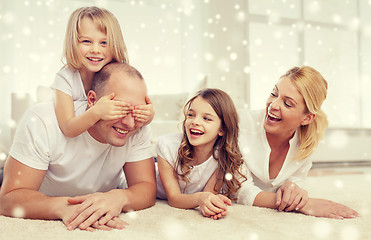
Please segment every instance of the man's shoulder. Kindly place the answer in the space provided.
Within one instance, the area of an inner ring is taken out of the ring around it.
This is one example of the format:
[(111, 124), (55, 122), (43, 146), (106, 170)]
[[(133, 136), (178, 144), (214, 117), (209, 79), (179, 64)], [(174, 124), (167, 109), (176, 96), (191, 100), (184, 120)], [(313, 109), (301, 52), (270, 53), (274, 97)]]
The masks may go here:
[(42, 119), (46, 118), (50, 119), (48, 118), (56, 119), (56, 117), (54, 107), (54, 103), (51, 101), (48, 101), (44, 102), (38, 103), (30, 107), (25, 113), (25, 117), (35, 115), (33, 116), (37, 116)]

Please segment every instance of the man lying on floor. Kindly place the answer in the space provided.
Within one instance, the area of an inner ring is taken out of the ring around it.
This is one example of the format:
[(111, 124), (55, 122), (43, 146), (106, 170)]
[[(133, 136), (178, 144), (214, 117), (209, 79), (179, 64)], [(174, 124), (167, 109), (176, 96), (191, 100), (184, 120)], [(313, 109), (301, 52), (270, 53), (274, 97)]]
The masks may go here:
[[(74, 138), (67, 138), (61, 131), (58, 125), (52, 101), (37, 105), (27, 111), (17, 129), (12, 147), (4, 169), (4, 180), (0, 192), (0, 210), (2, 215), (35, 219), (61, 219), (70, 231), (78, 227), (85, 230), (103, 229), (108, 230), (113, 228), (122, 229), (127, 224), (117, 216), (123, 211), (137, 210), (149, 207), (155, 204), (156, 189), (151, 142), (151, 132), (148, 126), (142, 127), (142, 123), (135, 121), (131, 113), (117, 120), (101, 120), (96, 123), (84, 133)], [(147, 92), (145, 83), (141, 75), (135, 68), (123, 63), (111, 63), (103, 68), (94, 78), (92, 87), (87, 96), (88, 101), (80, 103), (76, 108), (76, 115), (95, 105), (102, 96), (115, 93), (115, 100), (126, 102), (133, 106), (146, 104), (145, 99)], [(128, 189), (117, 189), (124, 171), (128, 186)]]

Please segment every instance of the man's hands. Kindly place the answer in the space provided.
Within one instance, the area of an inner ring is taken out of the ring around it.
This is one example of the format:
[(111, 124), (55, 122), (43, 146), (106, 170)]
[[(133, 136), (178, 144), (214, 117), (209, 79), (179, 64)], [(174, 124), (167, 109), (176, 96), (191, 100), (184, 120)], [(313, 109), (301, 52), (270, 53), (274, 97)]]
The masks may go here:
[(69, 230), (72, 230), (78, 227), (82, 230), (86, 230), (91, 231), (95, 229), (105, 230), (118, 229), (123, 229), (128, 224), (124, 221), (119, 218), (118, 217), (122, 210), (125, 199), (121, 199), (119, 194), (116, 194), (118, 190), (112, 190), (105, 193), (95, 193), (82, 196), (78, 196), (73, 198), (68, 199), (69, 206), (68, 204), (67, 210), (62, 218), (63, 221)]
[(308, 192), (305, 190), (297, 186), (295, 183), (291, 182), (287, 182), (281, 186), (276, 193), (276, 204), (278, 211), (290, 211), (295, 210), (297, 211), (304, 207), (308, 200)]
[(209, 217), (212, 219), (216, 220), (223, 217), (227, 215), (227, 206), (231, 206), (231, 200), (225, 196), (220, 194), (216, 194), (209, 192), (202, 192), (198, 200), (198, 203), (202, 213), (205, 217)]

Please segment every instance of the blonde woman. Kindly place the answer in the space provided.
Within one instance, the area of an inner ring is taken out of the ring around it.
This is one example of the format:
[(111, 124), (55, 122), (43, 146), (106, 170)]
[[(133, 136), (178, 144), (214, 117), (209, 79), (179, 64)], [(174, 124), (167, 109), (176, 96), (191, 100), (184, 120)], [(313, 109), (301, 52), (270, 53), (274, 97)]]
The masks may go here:
[(274, 87), (267, 101), (265, 111), (251, 112), (245, 109), (240, 112), (241, 125), (240, 144), (247, 167), (247, 173), (248, 180), (241, 189), (238, 202), (243, 204), (277, 209), (281, 211), (299, 211), (303, 213), (322, 217), (341, 218), (349, 218), (358, 216), (357, 212), (345, 206), (326, 200), (309, 198), (307, 191), (302, 188), (306, 176), (312, 165), (310, 157), (323, 135), (328, 125), (327, 117), (320, 107), (327, 96), (327, 82), (319, 72), (308, 66), (291, 68), (282, 76)]

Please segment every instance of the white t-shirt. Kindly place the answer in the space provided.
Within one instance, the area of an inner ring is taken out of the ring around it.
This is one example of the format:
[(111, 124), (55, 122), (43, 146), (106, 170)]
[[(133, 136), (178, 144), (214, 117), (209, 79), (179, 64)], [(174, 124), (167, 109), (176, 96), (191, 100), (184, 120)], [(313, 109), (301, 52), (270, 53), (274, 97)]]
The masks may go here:
[(279, 173), (275, 179), (270, 179), (269, 174), (269, 158), (271, 150), (267, 139), (263, 124), (264, 120), (265, 110), (259, 111), (250, 111), (247, 109), (243, 109), (239, 111), (240, 125), (239, 144), (247, 168), (245, 174), (248, 179), (243, 183), (241, 188), (238, 193), (238, 203), (249, 205), (252, 205), (258, 193), (262, 191), (275, 192), (286, 182), (289, 181), (296, 183), (298, 186), (303, 187), (305, 178), (312, 165), (312, 161), (308, 158), (301, 160), (292, 160), (296, 153), (300, 145), (297, 131), (295, 132), (294, 137), (289, 141), (290, 147), (282, 167)]
[[(53, 106), (53, 102), (44, 102), (33, 107), (25, 113), (17, 128), (13, 144), (10, 151), (10, 155), (20, 162), (32, 168), (42, 170), (47, 170), (46, 174), (39, 191), (49, 196), (73, 196), (82, 195), (95, 192), (103, 192), (114, 189), (118, 186), (123, 167), (126, 162), (134, 162), (147, 159), (153, 156), (152, 146), (150, 142), (151, 136), (151, 131), (149, 127), (143, 127), (130, 137), (125, 145), (121, 147), (117, 147), (107, 144), (103, 144), (95, 140), (87, 131), (76, 137), (72, 138), (66, 137), (59, 128)], [(86, 110), (86, 102), (81, 102), (76, 107), (76, 113), (80, 114)]]
[(57, 73), (54, 81), (52, 85), (51, 84), (51, 88), (59, 90), (71, 96), (74, 102), (75, 101), (85, 101), (88, 99), (87, 98), (83, 84), (80, 73), (78, 70), (73, 70), (71, 69), (66, 65)]
[[(183, 180), (178, 180), (181, 193), (190, 194), (203, 191), (203, 190), (209, 179), (217, 168), (219, 163), (212, 156), (207, 160), (199, 165), (194, 166), (188, 176), (189, 182), (185, 189), (186, 184)], [(171, 133), (159, 137), (156, 147), (156, 152), (158, 156), (168, 161), (174, 169), (176, 162), (178, 155), (178, 151), (183, 135), (184, 134), (178, 133)], [(156, 172), (157, 194), (157, 198), (163, 199), (167, 199), (165, 191), (160, 178), (158, 170)]]

